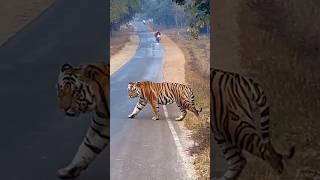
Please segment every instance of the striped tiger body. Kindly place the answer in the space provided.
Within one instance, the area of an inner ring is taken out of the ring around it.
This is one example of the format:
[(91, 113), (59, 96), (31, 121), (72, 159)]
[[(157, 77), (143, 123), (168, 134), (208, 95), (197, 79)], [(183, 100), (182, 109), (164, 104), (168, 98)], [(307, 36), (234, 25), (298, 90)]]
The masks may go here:
[(290, 159), (294, 154), (294, 147), (290, 148), (288, 155), (283, 155), (277, 152), (276, 151), (271, 143), (269, 135), (269, 108), (265, 94), (260, 86), (252, 80), (244, 77), (236, 73), (232, 73), (217, 69), (211, 69), (211, 76), (210, 80), (211, 86), (211, 130), (217, 143), (221, 146), (223, 153), (228, 165), (228, 168), (222, 179), (237, 179), (246, 163), (246, 159), (243, 155), (243, 150), (248, 152), (268, 162), (274, 170), (280, 174), (284, 170), (283, 160)]
[(178, 121), (180, 121), (184, 119), (186, 115), (188, 110), (194, 113), (199, 118), (199, 112), (201, 112), (203, 108), (196, 109), (194, 102), (194, 96), (192, 90), (187, 86), (182, 84), (165, 82), (161, 83), (157, 83), (149, 81), (143, 81), (139, 82), (130, 82), (128, 85), (128, 97), (133, 98), (139, 97), (139, 100), (135, 107), (133, 111), (128, 117), (130, 118), (134, 118), (146, 105), (149, 102), (152, 108), (154, 115), (152, 119), (155, 120), (159, 120), (160, 116), (159, 109), (159, 105), (165, 105), (170, 104), (175, 102), (179, 108), (181, 115), (175, 119)]
[(68, 64), (64, 64), (61, 68), (57, 85), (59, 104), (60, 102), (60, 109), (68, 116), (78, 117), (82, 113), (91, 113), (91, 123), (82, 143), (70, 164), (64, 168), (60, 169), (57, 174), (61, 178), (73, 178), (79, 176), (81, 172), (87, 168), (97, 155), (101, 153), (109, 142), (110, 138), (109, 133), (109, 121), (110, 116), (109, 107), (109, 101), (108, 97), (109, 91), (108, 87), (109, 81), (109, 66), (104, 64), (89, 64), (81, 65), (78, 67), (73, 67)]

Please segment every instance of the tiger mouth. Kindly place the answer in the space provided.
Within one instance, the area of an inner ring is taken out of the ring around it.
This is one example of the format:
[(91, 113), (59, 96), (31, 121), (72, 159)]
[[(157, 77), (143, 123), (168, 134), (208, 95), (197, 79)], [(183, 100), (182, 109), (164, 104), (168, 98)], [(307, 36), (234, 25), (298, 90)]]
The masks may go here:
[(75, 117), (76, 115), (76, 113), (74, 112), (65, 112), (66, 115), (71, 117)]
[(71, 110), (72, 109), (68, 109), (66, 110), (65, 111), (65, 115), (71, 117), (77, 117), (78, 115), (78, 113)]

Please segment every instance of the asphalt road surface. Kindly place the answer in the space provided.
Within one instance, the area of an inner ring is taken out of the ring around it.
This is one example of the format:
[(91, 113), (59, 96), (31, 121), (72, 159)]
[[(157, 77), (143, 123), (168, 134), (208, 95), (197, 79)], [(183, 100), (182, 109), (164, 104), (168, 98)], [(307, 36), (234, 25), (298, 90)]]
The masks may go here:
[[(111, 93), (110, 97), (111, 117), (111, 145), (110, 149), (111, 167), (111, 180), (173, 180), (186, 179), (186, 173), (183, 167), (181, 158), (178, 153), (173, 137), (166, 120), (162, 108), (160, 108), (161, 116), (159, 121), (152, 120), (152, 115), (150, 106), (148, 105), (137, 115), (135, 119), (128, 119), (128, 116), (132, 111), (138, 99), (129, 99), (127, 93), (127, 86), (130, 81), (139, 81), (143, 80), (162, 81), (163, 49), (160, 44), (156, 43), (154, 37), (150, 32), (146, 31), (146, 27), (141, 23), (137, 23), (137, 29), (138, 35), (140, 39), (140, 43), (135, 55), (128, 63), (112, 75), (111, 80)], [(177, 111), (174, 106), (168, 107), (170, 120), (177, 116)], [(179, 135), (179, 130), (174, 121), (173, 124)]]
[[(1, 115), (1, 128), (0, 135), (2, 139), (0, 147), (0, 179), (5, 180), (57, 180), (56, 171), (67, 164), (73, 157), (84, 136), (90, 121), (84, 116), (77, 120), (66, 120), (58, 108), (55, 86), (60, 66), (66, 62), (77, 65), (83, 63), (107, 61), (108, 42), (106, 0), (57, 0), (54, 4), (39, 17), (6, 43), (0, 47), (0, 80), (1, 84), (0, 93), (1, 105), (0, 109)], [(109, 164), (108, 151), (106, 151), (77, 179), (82, 180), (104, 180), (109, 179)]]

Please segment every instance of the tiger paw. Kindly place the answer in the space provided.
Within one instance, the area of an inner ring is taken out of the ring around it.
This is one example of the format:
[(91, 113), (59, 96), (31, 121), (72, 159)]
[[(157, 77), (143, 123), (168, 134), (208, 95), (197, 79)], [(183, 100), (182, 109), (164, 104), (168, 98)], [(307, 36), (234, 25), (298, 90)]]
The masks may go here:
[(75, 178), (79, 176), (82, 170), (83, 169), (75, 167), (71, 168), (68, 167), (60, 169), (58, 171), (58, 177), (62, 179), (70, 179)]
[(152, 117), (152, 120), (158, 120), (160, 119), (156, 117)]
[(185, 118), (183, 117), (178, 117), (174, 119), (177, 121), (181, 121)]
[(183, 119), (179, 118), (175, 118), (176, 121), (181, 121)]
[(135, 116), (135, 114), (132, 114), (128, 115), (128, 118), (134, 118)]

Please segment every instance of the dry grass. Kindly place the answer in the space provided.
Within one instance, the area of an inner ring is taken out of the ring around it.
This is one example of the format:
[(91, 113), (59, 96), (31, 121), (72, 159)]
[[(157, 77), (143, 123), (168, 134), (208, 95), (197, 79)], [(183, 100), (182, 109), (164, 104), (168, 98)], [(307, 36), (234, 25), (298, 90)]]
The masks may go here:
[(133, 33), (130, 31), (116, 31), (115, 33), (114, 31), (110, 39), (110, 56), (112, 56), (121, 50), (130, 39), (130, 35)]
[(9, 38), (22, 28), (34, 18), (36, 17), (54, 2), (54, 0), (27, 0), (29, 1), (21, 0), (1, 0), (0, 3), (0, 45), (2, 44)]
[(250, 160), (240, 179), (311, 179), (320, 176), (320, 141), (318, 141), (320, 124), (319, 118), (320, 116), (320, 73), (317, 72), (320, 65), (320, 35), (319, 31), (320, 27), (320, 4), (315, 1), (279, 1), (273, 0), (269, 1), (259, 0), (242, 0), (239, 16), (240, 36), (240, 53), (242, 66), (246, 69), (249, 76), (257, 80), (264, 88), (269, 99), (269, 103), (271, 108), (271, 125), (272, 139), (275, 146), (280, 152), (285, 152), (291, 144), (296, 145), (296, 154), (294, 158), (288, 162), (287, 172), (280, 176), (276, 175), (267, 164), (257, 159)]
[(185, 128), (192, 130), (192, 134), (191, 137), (197, 145), (190, 149), (190, 153), (196, 155), (194, 163), (199, 178), (205, 180), (210, 179), (210, 135), (209, 122), (210, 112), (209, 83), (210, 47), (210, 42), (208, 37), (201, 37), (199, 41), (190, 40), (186, 33), (180, 30), (175, 29), (173, 30), (164, 30), (163, 32), (174, 41), (175, 41), (182, 50), (185, 56), (186, 61), (185, 66), (185, 76), (186, 81), (194, 91), (195, 97), (196, 106), (199, 106), (203, 108), (203, 110), (200, 116), (201, 120), (200, 121), (192, 115), (188, 114), (184, 122)]

